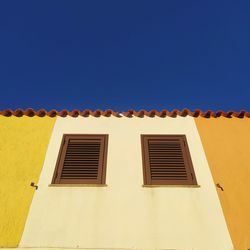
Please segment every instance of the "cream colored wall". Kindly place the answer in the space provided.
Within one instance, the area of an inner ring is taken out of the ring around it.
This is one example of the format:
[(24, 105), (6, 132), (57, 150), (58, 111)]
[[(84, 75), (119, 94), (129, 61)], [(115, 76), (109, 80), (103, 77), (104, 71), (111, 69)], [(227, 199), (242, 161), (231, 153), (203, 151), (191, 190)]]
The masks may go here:
[(224, 189), (223, 193), (220, 189), (217, 190), (233, 242), (236, 250), (243, 250), (250, 249), (250, 165), (250, 118), (231, 118), (231, 119), (220, 117), (222, 118), (212, 118), (208, 119), (200, 118), (195, 119), (200, 134), (215, 183), (219, 183)]
[[(57, 118), (57, 119), (48, 149), (45, 161), (39, 182), (39, 189), (36, 191), (21, 243), (21, 247), (54, 247), (104, 249), (195, 249), (199, 250), (232, 249), (232, 245), (210, 172), (193, 118), (189, 117), (167, 118), (108, 118), (104, 117), (74, 118)], [(109, 134), (106, 187), (49, 187), (53, 174), (63, 133), (76, 133)], [(166, 187), (150, 188), (142, 187), (143, 181), (140, 134), (186, 134), (199, 187)]]
[(43, 117), (44, 118), (34, 117), (6, 117), (0, 116), (0, 247), (15, 247), (19, 244), (22, 234), (34, 192), (34, 188), (30, 186), (30, 183), (38, 181), (43, 162), (54, 123), (55, 118)]

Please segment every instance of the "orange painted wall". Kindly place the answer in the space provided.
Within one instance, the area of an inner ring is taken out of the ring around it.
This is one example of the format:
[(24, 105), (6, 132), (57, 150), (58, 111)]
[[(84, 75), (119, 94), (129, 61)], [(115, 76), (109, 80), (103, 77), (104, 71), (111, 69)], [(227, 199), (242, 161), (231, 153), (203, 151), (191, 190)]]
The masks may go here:
[(200, 118), (195, 118), (196, 123), (203, 145), (207, 158), (215, 183), (219, 183), (224, 189), (224, 191), (217, 189), (226, 220), (233, 243), (236, 250), (245, 250), (250, 249), (250, 118), (245, 118), (241, 119), (237, 118), (209, 118), (209, 119), (198, 117)]

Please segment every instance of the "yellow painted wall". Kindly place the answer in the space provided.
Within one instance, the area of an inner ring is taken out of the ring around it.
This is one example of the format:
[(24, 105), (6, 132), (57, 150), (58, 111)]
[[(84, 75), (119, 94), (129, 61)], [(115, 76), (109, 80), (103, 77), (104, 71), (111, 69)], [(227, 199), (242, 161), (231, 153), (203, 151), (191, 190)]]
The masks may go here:
[(236, 118), (212, 118), (208, 119), (202, 118), (196, 118), (196, 123), (212, 173), (215, 183), (219, 183), (224, 189), (223, 193), (219, 188), (217, 190), (233, 242), (236, 250), (243, 250), (250, 249), (250, 119), (246, 118), (242, 119)]
[(19, 118), (15, 117), (6, 117), (0, 116), (0, 247), (16, 247), (20, 241), (32, 199), (34, 190), (30, 185), (31, 181), (37, 183), (38, 181), (48, 144), (55, 120), (55, 118), (43, 117), (23, 117)]

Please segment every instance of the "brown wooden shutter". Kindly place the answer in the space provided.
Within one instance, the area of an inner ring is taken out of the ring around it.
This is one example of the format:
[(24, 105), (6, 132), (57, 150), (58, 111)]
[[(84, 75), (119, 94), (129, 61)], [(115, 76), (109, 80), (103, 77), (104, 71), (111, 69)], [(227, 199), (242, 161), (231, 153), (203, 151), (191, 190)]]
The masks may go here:
[(147, 185), (195, 185), (197, 184), (191, 159), (185, 135), (141, 135), (142, 144), (143, 166), (144, 180), (144, 184)]
[(63, 184), (105, 184), (106, 161), (107, 157), (107, 147), (108, 135), (64, 135), (63, 138), (60, 151), (58, 158), (57, 164), (53, 178), (52, 183)]

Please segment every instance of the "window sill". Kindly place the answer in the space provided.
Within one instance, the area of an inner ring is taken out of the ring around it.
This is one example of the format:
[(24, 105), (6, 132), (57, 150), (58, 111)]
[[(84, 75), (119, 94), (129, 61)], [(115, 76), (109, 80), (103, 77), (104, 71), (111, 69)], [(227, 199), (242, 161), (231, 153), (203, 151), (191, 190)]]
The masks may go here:
[(107, 187), (107, 184), (50, 184), (47, 186), (52, 187)]
[(186, 184), (188, 185), (142, 185), (142, 187), (149, 188), (164, 188), (169, 187), (172, 188), (170, 187), (178, 188), (176, 187), (181, 188), (199, 188), (202, 186), (198, 185), (190, 185)]

